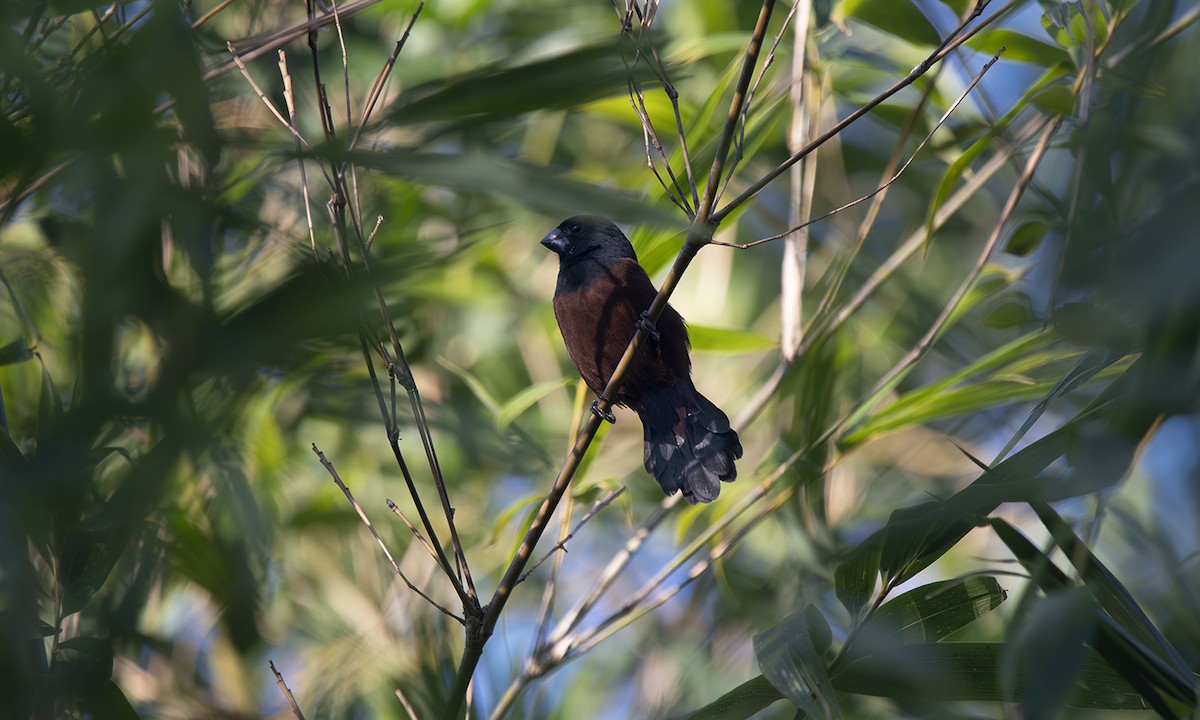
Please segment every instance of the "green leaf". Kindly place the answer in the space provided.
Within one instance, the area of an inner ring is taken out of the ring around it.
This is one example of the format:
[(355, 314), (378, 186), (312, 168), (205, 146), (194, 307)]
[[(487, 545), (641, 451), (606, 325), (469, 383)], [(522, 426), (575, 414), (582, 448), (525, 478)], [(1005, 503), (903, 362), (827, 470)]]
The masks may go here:
[(569, 109), (608, 97), (627, 94), (632, 70), (641, 81), (655, 80), (649, 64), (644, 62), (627, 64), (623, 58), (621, 44), (607, 40), (598, 44), (576, 48), (514, 67), (497, 69), (489, 67), (448, 80), (428, 83), (406, 90), (401, 101), (389, 114), (389, 122), (406, 125), (445, 121), (455, 123), (488, 121), (551, 109)]
[(965, 150), (951, 164), (943, 174), (927, 210), (925, 226), (926, 238), (932, 237), (935, 218), (938, 210), (949, 196), (964, 174), (967, 168), (986, 151), (996, 147), (996, 137), (1003, 137), (1008, 131), (1013, 122), (1022, 114), (1034, 96), (1044, 88), (1053, 85), (1066, 75), (1069, 65), (1061, 63), (1047, 70), (1042, 76), (1006, 114), (989, 129), (988, 133)]
[(439, 356), (438, 360), (439, 364), (460, 378), (479, 401), (494, 417), (500, 414), (500, 404), (491, 392), (487, 390), (483, 383), (467, 370)]
[[(1041, 367), (1049, 366), (1071, 356), (1072, 352), (1038, 353), (1056, 340), (1056, 334), (1040, 330), (1021, 337), (981, 357), (947, 377), (906, 393), (896, 401), (865, 419), (854, 419), (847, 423), (847, 430), (838, 440), (839, 447), (846, 448), (856, 446), (882, 432), (930, 422), (954, 414), (1005, 402), (1006, 392), (1013, 403), (1012, 392), (1022, 390), (1035, 397), (1041, 394), (1028, 389), (1035, 381), (1028, 380), (1020, 384), (1028, 387), (1014, 387), (1015, 378)], [(992, 373), (993, 383), (1003, 386), (1001, 392), (979, 389), (986, 380), (955, 390), (957, 386), (987, 372)]]
[(1117, 350), (1128, 351), (1135, 346), (1136, 331), (1111, 310), (1086, 302), (1075, 302), (1065, 304), (1056, 308), (1053, 314), (1054, 327), (1065, 337), (1075, 343), (1087, 346), (1100, 346)]
[(23, 338), (20, 337), (15, 340), (0, 348), (0, 366), (8, 365), (26, 361), (33, 358), (33, 354)]
[(650, 205), (638, 195), (568, 177), (548, 167), (501, 158), (490, 152), (475, 150), (464, 153), (445, 153), (415, 152), (398, 148), (379, 152), (361, 151), (345, 154), (326, 147), (320, 150), (323, 155), (335, 160), (346, 160), (421, 184), (448, 187), (464, 191), (510, 196), (526, 206), (556, 217), (566, 216), (585, 208), (591, 212), (607, 215), (621, 222), (642, 222), (672, 227), (678, 223), (676, 215), (665, 207)]
[(688, 332), (692, 348), (697, 351), (704, 352), (745, 353), (774, 349), (779, 346), (780, 341), (752, 331), (728, 328), (720, 328), (688, 324)]
[(880, 565), (880, 555), (884, 536), (876, 532), (866, 541), (855, 547), (848, 556), (835, 570), (835, 591), (838, 598), (851, 614), (856, 617), (873, 596)]
[(1005, 48), (1004, 59), (1008, 61), (1017, 61), (1031, 63), (1049, 67), (1061, 63), (1070, 63), (1070, 56), (1060, 47), (1037, 40), (1027, 35), (1003, 28), (998, 28), (977, 35), (966, 43), (967, 46), (986, 55), (993, 55), (1003, 47)]
[(532, 405), (556, 390), (569, 383), (570, 379), (565, 378), (536, 384), (519, 392), (498, 408), (495, 417), (496, 426), (502, 430), (506, 428)]
[(1101, 349), (1086, 352), (1072, 368), (1034, 408), (1018, 430), (997, 455), (997, 458), (1004, 458), (1026, 434), (1054, 400), (1070, 392), (1097, 375), (1119, 358), (1117, 354)]
[[(974, 642), (896, 645), (892, 651), (855, 659), (834, 677), (834, 685), (841, 692), (897, 698), (909, 701), (978, 701), (1009, 702), (1013, 699), (1001, 691), (1001, 662), (1007, 649), (1004, 643)], [(1136, 690), (1094, 651), (1088, 648), (1085, 652), (1082, 669), (1077, 675), (1068, 706), (1086, 709), (1117, 709), (1140, 710), (1148, 707)]]
[(1064, 520), (1049, 506), (1041, 503), (1032, 505), (1034, 510), (1066, 557), (1070, 560), (1100, 606), (1116, 622), (1133, 634), (1137, 639), (1162, 657), (1180, 677), (1191, 678), (1192, 672), (1187, 662), (1170, 642), (1152, 622), (1123, 584), (1116, 577), (1095, 555)]
[(983, 326), (1001, 329), (1017, 328), (1025, 325), (1030, 322), (1031, 316), (1027, 303), (1013, 300), (999, 304), (990, 311), (982, 322)]
[(1029, 221), (1018, 227), (1013, 233), (1005, 247), (1005, 251), (1018, 257), (1025, 257), (1038, 247), (1049, 230), (1049, 225), (1040, 221)]
[(937, 46), (941, 41), (941, 36), (929, 20), (911, 0), (844, 0), (834, 14), (839, 19), (853, 17), (872, 25), (887, 33), (916, 45)]
[(810, 634), (805, 611), (791, 614), (779, 623), (754, 637), (755, 655), (763, 674), (781, 694), (810, 716), (826, 718), (841, 716), (841, 711), (825, 665)]
[(1053, 84), (1039, 90), (1030, 96), (1031, 103), (1051, 114), (1069, 115), (1073, 112), (1075, 105), (1075, 94), (1071, 88), (1063, 84)]
[(60, 578), (64, 584), (62, 602), (63, 615), (77, 612), (85, 608), (105, 583), (128, 546), (129, 534), (124, 528), (116, 527), (99, 530), (78, 530), (69, 535), (61, 552), (62, 567), (60, 571)]
[(1009, 458), (986, 470), (980, 477), (947, 500), (930, 502), (894, 511), (886, 524), (869, 541), (881, 542), (880, 570), (886, 585), (893, 586), (908, 579), (934, 562), (966, 535), (986, 515), (1004, 502), (1050, 502), (1097, 491), (1117, 480), (1115, 476), (1094, 477), (1090, 474), (1079, 474), (1050, 483), (1040, 474), (1079, 441), (1079, 437), (1097, 409), (1092, 408), (1071, 419), (1061, 427), (1032, 443)]
[(812, 604), (805, 606), (804, 612), (807, 632), (818, 655), (824, 656), (829, 651), (833, 639), (831, 627), (821, 610)]
[(64, 415), (64, 408), (63, 401), (50, 374), (39, 355), (42, 366), (42, 377), (40, 399), (38, 413), (38, 438), (45, 438), (49, 436), (53, 429), (57, 425)]
[(1019, 697), (1023, 716), (1030, 718), (1058, 718), (1069, 699), (1083, 665), (1086, 651), (1085, 644), (1090, 641), (1094, 628), (1091, 596), (1086, 589), (1076, 588), (1039, 598), (1026, 618), (1026, 623), (1003, 657), (1001, 682), (1006, 696)]
[(708, 705), (685, 716), (683, 720), (746, 720), (777, 701), (784, 698), (763, 675), (759, 675), (725, 694)]
[(894, 633), (903, 643), (936, 642), (957, 631), (999, 606), (1008, 595), (993, 576), (981, 576), (931, 583), (909, 591), (887, 602), (866, 622), (886, 628), (894, 628)]

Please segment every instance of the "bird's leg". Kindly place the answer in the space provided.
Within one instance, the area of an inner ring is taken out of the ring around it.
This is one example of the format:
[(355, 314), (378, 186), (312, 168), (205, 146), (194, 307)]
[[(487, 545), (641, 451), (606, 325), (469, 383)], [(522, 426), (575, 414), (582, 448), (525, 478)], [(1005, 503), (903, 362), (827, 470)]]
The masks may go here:
[(648, 310), (642, 312), (637, 323), (637, 327), (643, 331), (651, 340), (657, 343), (661, 340), (661, 335), (657, 330), (655, 324), (649, 319)]
[(615, 415), (609, 410), (602, 410), (599, 406), (599, 398), (591, 404), (591, 412), (595, 415), (603, 420), (608, 422), (611, 424), (615, 424), (616, 420)]

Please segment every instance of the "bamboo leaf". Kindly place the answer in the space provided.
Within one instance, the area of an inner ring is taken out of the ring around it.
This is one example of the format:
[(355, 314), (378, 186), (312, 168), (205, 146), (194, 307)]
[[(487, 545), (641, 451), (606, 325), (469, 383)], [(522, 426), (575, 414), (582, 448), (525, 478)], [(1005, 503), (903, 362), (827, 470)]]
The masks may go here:
[(828, 718), (841, 716), (841, 711), (825, 665), (811, 635), (805, 611), (792, 614), (776, 625), (754, 637), (755, 654), (764, 675), (777, 690), (801, 710), (814, 717)]
[[(916, 702), (984, 701), (1009, 702), (1013, 698), (1001, 691), (1002, 658), (1007, 649), (1004, 643), (974, 642), (900, 644), (890, 653), (857, 658), (834, 677), (834, 685), (841, 692), (890, 697)], [(1096, 651), (1087, 648), (1067, 705), (1074, 708), (1142, 710), (1149, 707), (1134, 688), (1105, 662)]]
[(839, 19), (853, 17), (872, 25), (887, 33), (916, 45), (936, 46), (941, 40), (941, 35), (915, 3), (908, 0), (843, 0), (835, 14)]
[(909, 591), (887, 602), (867, 622), (885, 628), (893, 628), (898, 641), (906, 643), (936, 642), (957, 631), (999, 606), (1007, 597), (1007, 593), (993, 576), (981, 576), (931, 583)]
[(505, 429), (522, 414), (534, 404), (570, 381), (566, 378), (558, 380), (539, 383), (526, 388), (515, 395), (498, 408), (495, 417), (495, 422), (498, 429)]
[(759, 675), (733, 689), (708, 705), (685, 716), (683, 720), (746, 720), (772, 704), (784, 698), (765, 676)]
[(853, 549), (848, 556), (835, 570), (835, 591), (839, 600), (853, 616), (857, 616), (874, 594), (877, 575), (879, 571), (883, 537), (881, 533), (875, 533), (870, 538)]
[(1054, 718), (1060, 715), (1071, 695), (1079, 674), (1082, 670), (1086, 652), (1085, 644), (1090, 641), (1094, 629), (1092, 600), (1086, 589), (1074, 588), (1039, 598), (1026, 618), (1026, 623), (1002, 658), (1001, 681), (1007, 696), (1018, 697), (1025, 717), (1034, 718)]
[(777, 348), (780, 341), (752, 331), (729, 328), (720, 328), (698, 325), (688, 325), (688, 332), (692, 347), (696, 351), (708, 352), (741, 353), (755, 352)]

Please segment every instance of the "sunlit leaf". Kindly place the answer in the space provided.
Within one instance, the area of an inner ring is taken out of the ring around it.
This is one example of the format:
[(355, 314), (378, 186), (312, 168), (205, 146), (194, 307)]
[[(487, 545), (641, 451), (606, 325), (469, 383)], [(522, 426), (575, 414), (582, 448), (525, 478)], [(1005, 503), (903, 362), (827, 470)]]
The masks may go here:
[(834, 14), (840, 18), (854, 17), (870, 24), (890, 34), (914, 44), (934, 46), (941, 42), (941, 36), (915, 3), (905, 0), (843, 0)]
[(729, 328), (719, 328), (690, 324), (687, 329), (693, 350), (705, 352), (744, 353), (773, 349), (778, 347), (778, 340), (752, 331)]
[(1027, 35), (1005, 28), (996, 28), (977, 35), (965, 44), (970, 47), (986, 55), (992, 55), (1004, 47), (1005, 51), (1003, 56), (1005, 60), (1032, 63), (1049, 67), (1061, 63), (1070, 61), (1068, 54), (1061, 48), (1035, 39)]
[(520, 391), (497, 409), (495, 419), (497, 427), (501, 429), (508, 427), (513, 421), (538, 401), (570, 382), (566, 377), (562, 379), (535, 384)]

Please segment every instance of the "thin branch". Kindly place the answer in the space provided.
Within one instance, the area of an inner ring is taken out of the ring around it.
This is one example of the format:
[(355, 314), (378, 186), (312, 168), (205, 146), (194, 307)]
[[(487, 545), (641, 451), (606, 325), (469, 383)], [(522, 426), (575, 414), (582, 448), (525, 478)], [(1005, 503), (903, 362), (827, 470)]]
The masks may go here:
[(560, 620), (547, 643), (548, 655), (551, 659), (564, 657), (569, 644), (562, 642), (610, 588), (620, 574), (641, 548), (650, 535), (666, 517), (669, 510), (678, 503), (679, 497), (675, 495), (664, 498), (652, 514), (635, 532), (631, 534), (622, 548), (613, 558), (601, 573), (592, 589)]
[(414, 708), (403, 693), (401, 689), (397, 688), (395, 694), (405, 710), (409, 720), (420, 720)]
[(996, 63), (1006, 48), (1002, 48), (987, 62), (959, 97), (950, 106), (899, 169), (884, 183), (869, 193), (853, 200), (818, 217), (806, 221), (779, 234), (746, 243), (730, 243), (714, 240), (713, 244), (741, 249), (745, 249), (786, 237), (810, 225), (835, 215), (870, 199), (887, 189), (903, 174), (921, 151), (982, 78), (985, 73)]
[(206, 22), (232, 4), (236, 0), (222, 0), (217, 6), (191, 24), (191, 29), (197, 29), (206, 23)]
[(412, 583), (403, 572), (372, 523), (341, 478), (333, 464), (313, 442), (312, 449), (335, 483), (342, 491), (362, 521), (367, 527), (398, 575), (409, 588), (442, 613), (456, 620), (461, 624), (465, 624), (464, 619), (438, 603)]
[[(314, 150), (294, 126), (281, 114), (272, 101), (268, 98), (249, 72), (243, 60), (239, 57), (231, 43), (227, 43), (227, 48), (236, 66), (253, 90), (277, 121), (293, 135), (297, 142), (310, 151)], [(290, 93), (290, 83), (286, 91)]]
[(892, 96), (910, 85), (927, 72), (932, 66), (983, 28), (993, 22), (1017, 4), (1021, 0), (1012, 0), (998, 12), (990, 16), (970, 32), (962, 33), (966, 26), (979, 16), (990, 0), (978, 0), (974, 9), (946, 39), (924, 60), (910, 71), (908, 75), (855, 111), (756, 181), (723, 207), (712, 214), (712, 221), (718, 223), (746, 202), (794, 164)]
[(705, 573), (711, 566), (739, 544), (757, 524), (780, 508), (791, 497), (795, 490), (794, 486), (785, 489), (760, 507), (754, 515), (741, 527), (730, 535), (721, 539), (703, 558), (690, 568), (685, 578), (673, 586), (657, 592), (646, 601), (610, 623), (599, 626), (581, 634), (571, 648), (565, 660), (571, 660), (588, 652), (609, 637), (667, 602)]
[(305, 717), (296, 700), (291, 690), (288, 688), (282, 675), (273, 662), (273, 660), (269, 660), (269, 666), (275, 677), (278, 686), (291, 707), (294, 715), (298, 720), (305, 720)]
[(741, 73), (718, 145), (705, 190), (705, 194), (697, 210), (697, 218), (707, 224), (718, 225), (724, 216), (713, 211), (724, 168), (737, 128), (747, 96), (768, 23), (774, 7), (773, 0), (764, 0), (759, 13), (754, 32), (745, 52)]
[(559, 551), (566, 552), (566, 543), (575, 536), (584, 525), (589, 521), (601, 510), (622, 494), (626, 490), (625, 485), (607, 493), (595, 503), (592, 507), (566, 535), (540, 559), (527, 569), (518, 579), (518, 584), (524, 581), (548, 559), (552, 556), (556, 555)]
[(401, 37), (395, 45), (391, 54), (374, 81), (365, 101), (359, 121), (347, 150), (354, 151), (384, 89), (396, 62), (408, 39), (415, 23), (424, 7), (423, 1), (418, 6), (411, 17)]
[(407, 517), (395, 502), (390, 498), (385, 498), (385, 502), (387, 506), (406, 526), (418, 541), (426, 550), (435, 562), (439, 561), (438, 555), (428, 540), (420, 531)]
[(850, 419), (869, 409), (878, 399), (879, 395), (905, 373), (925, 355), (937, 339), (962, 300), (971, 289), (999, 240), (1001, 234), (1049, 147), (1050, 141), (1063, 122), (1061, 114), (1048, 122), (1026, 164), (1025, 170), (1012, 190), (989, 236), (969, 273), (945, 305), (931, 326), (914, 347), (877, 381), (852, 414), (845, 417), (828, 436), (840, 432)]
[(312, 212), (304, 158), (300, 152), (302, 145), (302, 137), (299, 132), (292, 82), (284, 50), (279, 50), (279, 66), (284, 88), (284, 96), (289, 116), (289, 128), (296, 139), (297, 159), (299, 167), (304, 203), (306, 222), (310, 238), (310, 246), (315, 259), (319, 261), (319, 254), (317, 250)]
[[(694, 216), (694, 210), (688, 202), (682, 188), (672, 170), (645, 106), (644, 95), (636, 83), (630, 82), (630, 102), (643, 127), (644, 146), (647, 165), (670, 200), (685, 213), (690, 220)], [(670, 186), (661, 176), (651, 152), (651, 147), (661, 159), (671, 181)]]

